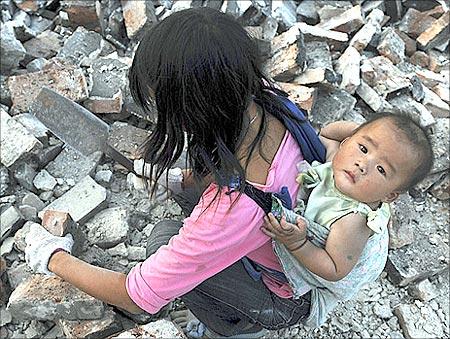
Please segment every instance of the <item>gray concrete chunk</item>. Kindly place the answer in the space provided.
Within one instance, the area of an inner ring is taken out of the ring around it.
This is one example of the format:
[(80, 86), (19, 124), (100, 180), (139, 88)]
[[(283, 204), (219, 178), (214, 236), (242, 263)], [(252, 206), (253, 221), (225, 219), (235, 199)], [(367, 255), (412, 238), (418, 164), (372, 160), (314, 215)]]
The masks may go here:
[(25, 49), (19, 40), (15, 36), (14, 29), (11, 22), (5, 24), (1, 23), (0, 26), (1, 26), (0, 53), (1, 64), (0, 71), (3, 74), (9, 74), (11, 70), (18, 67), (20, 61), (24, 58), (25, 54)]
[(55, 178), (49, 173), (44, 169), (39, 172), (35, 177), (33, 181), (34, 186), (39, 190), (46, 191), (51, 191), (56, 186), (57, 182)]
[(106, 205), (106, 189), (95, 182), (90, 176), (87, 176), (62, 196), (47, 206), (38, 214), (41, 219), (44, 211), (49, 209), (54, 210), (58, 210), (68, 212), (75, 222), (83, 223), (100, 210)]
[(48, 136), (47, 134), (48, 130), (46, 126), (42, 124), (42, 122), (30, 113), (24, 113), (15, 116), (12, 118), (19, 122), (24, 126), (40, 141), (44, 144), (46, 144), (48, 140)]
[(0, 217), (1, 243), (7, 237), (13, 234), (23, 225), (25, 221), (19, 210), (13, 206), (11, 206), (1, 213)]
[(311, 112), (311, 122), (318, 126), (322, 126), (332, 121), (341, 120), (344, 114), (351, 111), (354, 107), (356, 103), (356, 99), (346, 91), (341, 89), (338, 89), (330, 91), (324, 88), (320, 88), (317, 98)]
[(123, 207), (115, 207), (113, 208), (106, 209), (97, 214), (85, 224), (88, 231), (88, 238), (91, 243), (93, 243), (102, 248), (110, 248), (125, 240), (129, 230), (128, 217), (127, 209)]
[(74, 150), (73, 148), (66, 146), (56, 158), (47, 165), (45, 169), (53, 176), (56, 178), (61, 178), (67, 182), (68, 180), (77, 183), (86, 176), (93, 174), (102, 157), (102, 152), (95, 152), (89, 156), (85, 156)]

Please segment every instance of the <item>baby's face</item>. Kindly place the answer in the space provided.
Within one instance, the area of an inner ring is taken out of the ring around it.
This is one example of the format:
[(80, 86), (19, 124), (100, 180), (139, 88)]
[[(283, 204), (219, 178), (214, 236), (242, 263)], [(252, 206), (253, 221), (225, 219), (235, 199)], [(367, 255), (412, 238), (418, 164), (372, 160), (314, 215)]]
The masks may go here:
[(380, 201), (389, 202), (397, 197), (399, 188), (406, 182), (409, 176), (413, 172), (418, 160), (414, 153), (413, 148), (402, 134), (389, 119), (380, 119), (364, 127), (342, 143), (333, 160), (332, 165), (336, 188), (347, 196), (364, 203), (376, 203)]

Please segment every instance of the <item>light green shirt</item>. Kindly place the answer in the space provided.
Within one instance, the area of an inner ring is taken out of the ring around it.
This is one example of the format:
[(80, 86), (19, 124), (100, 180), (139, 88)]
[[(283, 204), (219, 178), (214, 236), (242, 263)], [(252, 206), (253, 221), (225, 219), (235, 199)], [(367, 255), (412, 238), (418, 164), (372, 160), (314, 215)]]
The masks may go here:
[[(390, 206), (384, 202), (375, 212), (367, 204), (361, 203), (343, 194), (335, 188), (331, 163), (320, 164), (315, 162), (310, 166), (299, 174), (298, 181), (301, 180), (302, 187), (313, 188), (303, 215), (310, 222), (307, 231), (309, 236), (313, 236), (312, 242), (316, 247), (324, 248), (332, 225), (336, 220), (350, 213), (360, 213), (367, 216), (367, 225), (375, 232), (368, 240), (358, 261), (350, 273), (342, 279), (336, 282), (327, 281), (306, 269), (281, 243), (275, 242), (275, 252), (280, 260), (285, 274), (293, 290), (295, 299), (311, 290), (311, 303), (310, 316), (306, 319), (305, 324), (312, 327), (318, 327), (326, 320), (326, 316), (336, 305), (339, 300), (347, 300), (354, 296), (362, 286), (375, 280), (383, 270), (387, 259), (388, 247), (388, 234), (387, 227), (390, 217)], [(296, 223), (297, 214), (292, 211), (282, 208), (288, 222)]]

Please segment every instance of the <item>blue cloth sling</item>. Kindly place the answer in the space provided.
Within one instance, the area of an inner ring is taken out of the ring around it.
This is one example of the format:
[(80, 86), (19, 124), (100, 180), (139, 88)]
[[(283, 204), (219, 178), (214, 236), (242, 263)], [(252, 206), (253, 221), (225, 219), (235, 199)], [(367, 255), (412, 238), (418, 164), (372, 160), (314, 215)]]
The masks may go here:
[[(292, 115), (292, 117), (282, 114), (281, 117), (284, 125), (294, 138), (298, 144), (301, 150), (304, 159), (310, 163), (315, 160), (324, 163), (326, 156), (326, 150), (319, 137), (307, 119), (306, 115), (290, 100), (286, 97), (279, 95), (276, 97), (288, 108)], [(287, 283), (288, 281), (284, 273), (266, 267), (253, 261), (247, 257), (243, 257), (241, 261), (249, 275), (256, 281), (260, 280), (263, 272), (282, 283)], [(247, 182), (243, 192), (253, 200), (263, 209), (266, 214), (270, 212), (272, 207), (272, 193), (268, 192), (264, 192)], [(287, 187), (283, 186), (280, 192), (274, 193), (281, 201), (285, 208), (292, 209), (292, 201)], [(233, 191), (240, 188), (240, 181), (238, 177), (236, 181), (232, 181), (229, 186)]]

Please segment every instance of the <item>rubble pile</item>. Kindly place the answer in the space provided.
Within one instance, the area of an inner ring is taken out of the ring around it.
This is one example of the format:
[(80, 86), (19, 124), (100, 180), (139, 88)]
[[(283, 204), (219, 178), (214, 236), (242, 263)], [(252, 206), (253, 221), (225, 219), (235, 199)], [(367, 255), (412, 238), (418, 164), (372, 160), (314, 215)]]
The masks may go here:
[(72, 337), (185, 337), (178, 327), (162, 317), (168, 314), (133, 316), (96, 300), (57, 278), (31, 274), (24, 261), (25, 238), (31, 222), (41, 222), (52, 234), (63, 235), (70, 231), (76, 238), (75, 254), (87, 262), (126, 273), (138, 262), (145, 260), (145, 244), (154, 224), (165, 217), (182, 219), (181, 209), (173, 202), (150, 201), (146, 194), (130, 189), (127, 176), (136, 151), (154, 127), (154, 115), (144, 116), (132, 101), (127, 80), (127, 72), (140, 37), (147, 28), (175, 12), (190, 7), (209, 6), (231, 14), (245, 26), (260, 48), (266, 71), (308, 115), (315, 128), (339, 119), (362, 122), (376, 113), (403, 111), (415, 117), (432, 135), (435, 162), (431, 173), (425, 181), (393, 203), (394, 216), (390, 226), (390, 252), (385, 271), (378, 281), (361, 291), (356, 299), (339, 305), (325, 325), (318, 329), (310, 330), (299, 325), (270, 334), (275, 337), (356, 337), (429, 338), (449, 336), (449, 261), (448, 224), (450, 191), (449, 134), (450, 109), (449, 16), (448, 2), (436, 0), (356, 0), (346, 1), (318, 0), (276, 1), (264, 0), (242, 1), (204, 0), (181, 1), (95, 0), (1, 0), (1, 34), (0, 105), (1, 141), (0, 192), (1, 234), (0, 288), (1, 294), (1, 337), (53, 338)]

